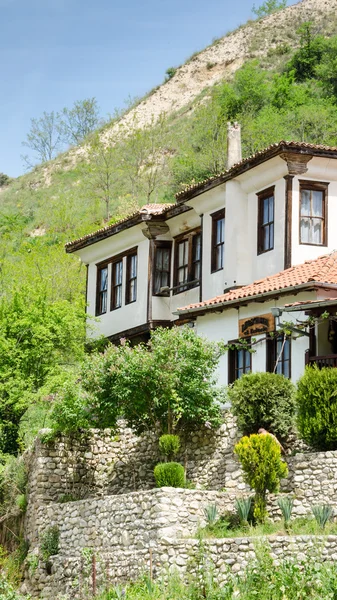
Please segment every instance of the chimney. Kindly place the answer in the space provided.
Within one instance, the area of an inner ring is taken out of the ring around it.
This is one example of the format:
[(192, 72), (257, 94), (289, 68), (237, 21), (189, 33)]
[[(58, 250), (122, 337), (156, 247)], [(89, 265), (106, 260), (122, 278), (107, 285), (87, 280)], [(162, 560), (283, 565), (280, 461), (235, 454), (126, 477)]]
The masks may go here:
[(236, 121), (232, 126), (231, 122), (228, 122), (227, 127), (227, 169), (229, 169), (235, 164), (242, 160), (241, 137), (241, 126)]

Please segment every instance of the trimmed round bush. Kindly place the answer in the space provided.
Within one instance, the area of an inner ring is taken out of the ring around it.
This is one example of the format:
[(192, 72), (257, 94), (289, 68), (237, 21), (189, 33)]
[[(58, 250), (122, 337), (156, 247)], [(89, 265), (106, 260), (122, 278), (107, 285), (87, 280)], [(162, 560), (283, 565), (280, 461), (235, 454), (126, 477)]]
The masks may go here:
[(297, 404), (297, 425), (301, 438), (308, 444), (320, 450), (337, 450), (337, 369), (331, 368), (322, 368), (321, 370), (315, 367), (307, 367), (304, 374), (299, 381), (298, 385), (296, 398)]
[(181, 464), (174, 462), (169, 462), (167, 463), (159, 463), (154, 469), (154, 475), (157, 488), (158, 487), (170, 487), (181, 488), (185, 487), (185, 472), (184, 468)]
[(248, 434), (257, 433), (259, 428), (264, 428), (281, 438), (285, 438), (292, 426), (295, 412), (295, 388), (291, 381), (282, 375), (265, 372), (267, 373), (257, 373), (245, 374), (239, 379), (228, 389), (228, 396), (232, 406), (232, 412), (237, 418), (239, 427), (244, 433)]
[(174, 457), (179, 452), (180, 446), (180, 440), (179, 436), (170, 434), (163, 434), (159, 439), (159, 448), (162, 454), (163, 454), (169, 459)]

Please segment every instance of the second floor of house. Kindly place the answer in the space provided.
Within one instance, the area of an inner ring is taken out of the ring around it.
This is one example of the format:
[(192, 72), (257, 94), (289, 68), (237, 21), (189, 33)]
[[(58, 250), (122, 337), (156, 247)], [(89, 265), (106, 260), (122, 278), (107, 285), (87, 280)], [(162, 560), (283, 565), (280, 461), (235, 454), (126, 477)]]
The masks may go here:
[(281, 142), (254, 156), (238, 163), (219, 176), (192, 186), (177, 195), (177, 203), (169, 205), (148, 205), (129, 218), (68, 244), (67, 251), (77, 253), (88, 268), (87, 289), (88, 313), (98, 317), (97, 333), (112, 337), (132, 331), (136, 334), (150, 324), (168, 323), (177, 318), (174, 314), (179, 307), (212, 298), (236, 287), (240, 287), (331, 251), (337, 246), (337, 149), (305, 144)]

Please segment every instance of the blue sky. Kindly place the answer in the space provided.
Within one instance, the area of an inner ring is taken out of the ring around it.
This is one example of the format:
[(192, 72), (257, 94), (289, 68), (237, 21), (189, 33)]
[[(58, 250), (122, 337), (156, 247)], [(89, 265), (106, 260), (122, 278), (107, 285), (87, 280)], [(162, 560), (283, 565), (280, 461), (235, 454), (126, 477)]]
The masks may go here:
[[(112, 114), (115, 108), (121, 108), (128, 97), (141, 96), (164, 79), (166, 68), (183, 63), (193, 52), (203, 48), (217, 38), (252, 17), (253, 0), (203, 0), (118, 0), (0, 0), (1, 27), (0, 44), (1, 80), (0, 107), (0, 171), (12, 176), (20, 175), (24, 170), (20, 156), (26, 152), (21, 144), (30, 128), (30, 118), (40, 116), (44, 112), (58, 111), (66, 106), (70, 108), (75, 101), (95, 96), (103, 115)], [(258, 6), (263, 0), (255, 0)]]

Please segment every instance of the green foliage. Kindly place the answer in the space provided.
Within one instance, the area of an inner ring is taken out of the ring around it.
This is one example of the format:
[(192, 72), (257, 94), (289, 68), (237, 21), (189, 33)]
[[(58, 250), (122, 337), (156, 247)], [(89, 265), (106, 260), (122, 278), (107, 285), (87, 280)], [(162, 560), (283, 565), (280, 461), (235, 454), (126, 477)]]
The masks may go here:
[(306, 368), (304, 375), (303, 375), (298, 382), (296, 399), (297, 403), (297, 424), (300, 435), (305, 442), (318, 449), (325, 450), (333, 450), (337, 449), (337, 374), (336, 369), (324, 368), (320, 370), (315, 367)]
[(289, 380), (281, 375), (270, 373), (254, 373), (245, 375), (228, 388), (228, 398), (231, 403), (233, 412), (237, 417), (239, 426), (246, 434), (255, 433), (262, 427), (282, 438), (286, 436), (292, 426), (295, 410), (294, 386)]
[(85, 314), (82, 306), (62, 300), (50, 302), (45, 290), (23, 288), (14, 292), (11, 300), (1, 299), (0, 304), (0, 351), (2, 358), (0, 368), (0, 452), (16, 454), (18, 446), (18, 429), (20, 420), (27, 409), (38, 397), (38, 390), (47, 384), (49, 378), (54, 378), (67, 369), (63, 366), (67, 362), (69, 366), (83, 355)]
[(278, 500), (278, 505), (282, 513), (285, 525), (288, 526), (288, 525), (290, 521), (293, 508), (294, 500), (294, 499), (289, 496), (281, 496)]
[(170, 67), (166, 70), (165, 75), (166, 73), (165, 81), (167, 81), (172, 78), (175, 74), (177, 70), (177, 68), (175, 67)]
[(218, 511), (217, 507), (214, 503), (213, 505), (208, 505), (208, 506), (204, 508), (204, 513), (207, 524), (207, 525), (212, 527), (214, 525), (218, 518)]
[(11, 178), (7, 175), (3, 173), (0, 172), (0, 187), (7, 185), (11, 182)]
[(287, 0), (267, 0), (258, 7), (253, 6), (252, 12), (259, 18), (262, 18), (287, 7)]
[(23, 596), (15, 589), (13, 585), (9, 583), (4, 572), (0, 572), (0, 596), (1, 600), (29, 600), (30, 596)]
[(175, 435), (163, 434), (159, 439), (159, 446), (160, 452), (166, 456), (168, 460), (172, 460), (175, 455), (177, 455), (180, 449), (180, 440), (179, 436)]
[(118, 347), (110, 345), (103, 354), (94, 353), (86, 358), (82, 371), (81, 382), (90, 419), (97, 419), (97, 424), (101, 427), (114, 427), (119, 416), (123, 415), (129, 425), (139, 433), (151, 429), (170, 434), (194, 430), (207, 423), (214, 427), (221, 423), (219, 401), (222, 397), (222, 392), (215, 384), (214, 372), (222, 351), (220, 346), (198, 336), (188, 327), (177, 327), (172, 329), (159, 328), (152, 332), (150, 342), (132, 347), (127, 341)]
[(315, 505), (311, 507), (312, 511), (317, 522), (319, 526), (323, 529), (324, 529), (328, 521), (331, 519), (333, 512), (332, 506), (327, 504), (325, 505)]
[(25, 502), (22, 498), (25, 497), (27, 481), (27, 471), (26, 466), (22, 457), (16, 457), (9, 455), (0, 455), (0, 516), (7, 514), (16, 513), (20, 510), (23, 510), (25, 506)]
[(80, 101), (76, 101), (71, 109), (67, 108), (63, 108), (60, 115), (58, 115), (59, 121), (59, 128), (61, 137), (66, 143), (78, 145), (92, 132), (98, 127), (100, 121), (99, 118), (99, 110), (96, 98), (88, 98)]
[(59, 539), (60, 535), (59, 528), (55, 525), (54, 525), (47, 528), (43, 533), (40, 538), (40, 552), (42, 560), (47, 561), (52, 556), (58, 554), (59, 550)]
[(16, 498), (16, 505), (22, 513), (25, 513), (27, 508), (27, 499), (26, 494), (19, 494)]
[(323, 56), (325, 41), (324, 37), (315, 35), (312, 22), (304, 22), (297, 31), (297, 35), (300, 37), (300, 48), (294, 54), (288, 65), (288, 70), (294, 70), (297, 81), (303, 81), (314, 77), (316, 68), (319, 64)]
[(240, 521), (241, 524), (246, 525), (248, 522), (249, 515), (251, 510), (252, 503), (252, 499), (253, 498), (250, 497), (246, 498), (239, 498), (235, 500), (235, 507), (237, 511)]
[(181, 488), (185, 487), (185, 472), (184, 468), (181, 464), (174, 462), (170, 462), (166, 463), (158, 463), (154, 469), (154, 475), (157, 488), (158, 487), (168, 487)]
[(280, 479), (286, 477), (288, 471), (287, 466), (281, 459), (281, 451), (279, 446), (272, 436), (268, 435), (252, 435), (249, 437), (245, 436), (235, 446), (234, 451), (237, 455), (242, 466), (245, 480), (255, 492), (254, 503), (254, 516), (258, 522), (263, 522), (267, 516), (266, 505), (266, 492), (275, 493), (279, 490)]
[(50, 417), (52, 432), (52, 437), (59, 433), (67, 435), (71, 435), (76, 432), (94, 427), (98, 425), (96, 417), (91, 410), (89, 401), (86, 396), (82, 391), (80, 387), (73, 382), (69, 382), (60, 390), (53, 407)]

